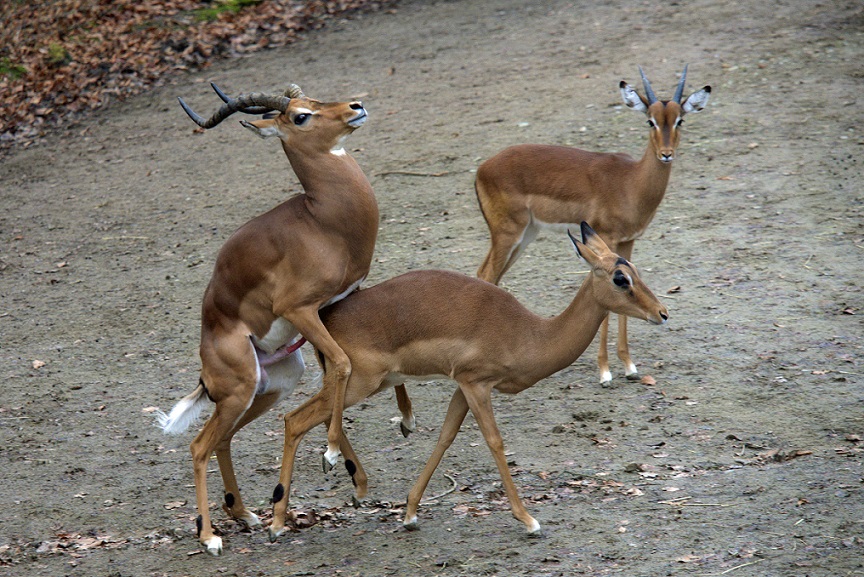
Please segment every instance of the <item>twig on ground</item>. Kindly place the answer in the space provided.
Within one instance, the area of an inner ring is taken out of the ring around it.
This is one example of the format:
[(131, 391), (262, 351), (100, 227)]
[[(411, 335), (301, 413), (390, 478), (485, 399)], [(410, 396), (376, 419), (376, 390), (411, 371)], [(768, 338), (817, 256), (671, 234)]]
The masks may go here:
[(444, 176), (450, 174), (450, 171), (432, 172), (424, 172), (401, 170), (393, 170), (389, 171), (383, 171), (376, 174), (376, 176), (401, 175), (411, 176), (428, 177), (439, 177)]

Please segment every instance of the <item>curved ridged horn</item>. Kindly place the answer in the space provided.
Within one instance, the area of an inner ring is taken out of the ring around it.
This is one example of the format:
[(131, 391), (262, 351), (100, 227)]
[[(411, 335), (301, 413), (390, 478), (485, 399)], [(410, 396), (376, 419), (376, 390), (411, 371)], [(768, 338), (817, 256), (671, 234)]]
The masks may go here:
[(673, 98), (674, 101), (680, 104), (682, 99), (685, 86), (687, 71), (689, 64), (685, 64), (680, 80)]
[[(244, 113), (256, 115), (260, 114), (264, 114), (271, 111), (269, 108), (263, 107), (249, 107), (240, 111)], [(213, 89), (222, 100), (227, 103), (231, 100), (216, 84), (211, 82), (210, 84)]]
[(247, 95), (242, 95), (234, 99), (229, 99), (210, 119), (206, 120), (191, 109), (182, 99), (178, 97), (181, 106), (194, 122), (203, 128), (208, 129), (217, 125), (234, 113), (239, 111), (267, 109), (265, 111), (277, 110), (284, 113), (291, 99), (285, 96), (278, 96), (259, 93), (252, 93)]
[(293, 84), (289, 84), (288, 88), (285, 90), (284, 95), (293, 98), (301, 98), (305, 97), (305, 95), (300, 87), (296, 84), (291, 83)]
[(642, 80), (649, 106), (654, 103), (658, 101), (658, 99), (655, 94), (652, 88), (650, 83), (640, 65), (639, 70)]

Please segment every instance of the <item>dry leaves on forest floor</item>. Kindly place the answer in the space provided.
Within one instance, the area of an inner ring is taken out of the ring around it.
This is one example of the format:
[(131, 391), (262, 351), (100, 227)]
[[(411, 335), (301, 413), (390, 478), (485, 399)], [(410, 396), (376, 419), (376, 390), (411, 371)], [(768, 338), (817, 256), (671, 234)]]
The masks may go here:
[(11, 0), (0, 5), (0, 153), (16, 145), (28, 146), (49, 130), (68, 124), (92, 110), (140, 92), (159, 83), (178, 70), (206, 67), (214, 60), (290, 44), (304, 31), (322, 27), (329, 18), (362, 10), (376, 10), (395, 4), (394, 0), (309, 0), (302, 2), (287, 0), (159, 0), (142, 3), (135, 0), (54, 0), (36, 3)]

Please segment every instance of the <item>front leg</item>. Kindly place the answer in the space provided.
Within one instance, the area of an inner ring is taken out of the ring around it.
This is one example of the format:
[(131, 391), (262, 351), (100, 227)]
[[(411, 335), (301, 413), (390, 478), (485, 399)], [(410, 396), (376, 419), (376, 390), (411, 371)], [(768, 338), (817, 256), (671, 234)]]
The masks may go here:
[(467, 403), (484, 437), (496, 463), (510, 504), (513, 516), (524, 524), (529, 534), (538, 534), (541, 528), (539, 523), (528, 512), (520, 498), (510, 472), (504, 452), (504, 442), (494, 418), (491, 402), (491, 386), (479, 386), (468, 383), (464, 384), (460, 383), (460, 389), (464, 392)]
[(322, 388), (331, 391), (332, 405), (332, 416), (330, 425), (328, 429), (328, 446), (323, 458), (323, 465), (325, 472), (330, 470), (335, 464), (340, 454), (340, 447), (342, 436), (342, 417), (344, 409), (345, 396), (348, 380), (351, 374), (351, 366), (350, 359), (332, 337), (322, 323), (318, 314), (318, 308), (308, 308), (297, 312), (288, 319), (315, 348), (324, 359), (323, 365), (324, 373)]
[(418, 527), (417, 512), (421, 498), (434, 472), (440, 463), (446, 451), (450, 446), (458, 433), (468, 411), (468, 406), (463, 391), (458, 387), (452, 397), (443, 423), (440, 430), (437, 443), (425, 466), (408, 495), (405, 516), (403, 523), (406, 529), (413, 530)]
[(600, 384), (605, 385), (611, 382), (612, 378), (608, 358), (608, 337), (609, 317), (608, 313), (602, 322), (599, 333), (600, 333), (598, 344), (598, 366), (600, 374)]
[(624, 365), (625, 369), (625, 376), (628, 380), (635, 381), (641, 378), (635, 365), (630, 356), (627, 333), (627, 317), (619, 314), (618, 319), (618, 331), (617, 350), (618, 356)]
[[(332, 402), (329, 389), (325, 387), (310, 399), (284, 417), (285, 429), (283, 456), (279, 480), (273, 494), (273, 519), (269, 529), (270, 540), (274, 541), (284, 532), (287, 515), (293, 470), (297, 449), (302, 439), (309, 430), (322, 423), (329, 424)], [(367, 493), (367, 476), (347, 438), (342, 436), (340, 446), (346, 457), (345, 464), (355, 486), (355, 495), (353, 500), (356, 505)]]
[(398, 407), (402, 416), (400, 427), (403, 436), (407, 438), (416, 428), (416, 420), (413, 411), (411, 401), (404, 384), (395, 385), (394, 388)]
[[(630, 356), (627, 332), (627, 317), (619, 315), (618, 320), (617, 353), (625, 368), (625, 377), (629, 380), (639, 380), (640, 376), (635, 365)], [(630, 259), (633, 251), (634, 241), (627, 241), (629, 242), (620, 243), (615, 251), (622, 257), (628, 260)]]

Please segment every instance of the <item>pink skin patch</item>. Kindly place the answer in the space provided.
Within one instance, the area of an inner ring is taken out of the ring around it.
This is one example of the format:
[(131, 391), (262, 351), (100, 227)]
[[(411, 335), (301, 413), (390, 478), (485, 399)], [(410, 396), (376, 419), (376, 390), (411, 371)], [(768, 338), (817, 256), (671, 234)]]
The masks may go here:
[(269, 381), (269, 377), (266, 371), (266, 367), (271, 366), (287, 358), (295, 352), (307, 341), (302, 335), (296, 342), (284, 346), (271, 354), (266, 353), (256, 346), (255, 351), (261, 372), (259, 386)]

